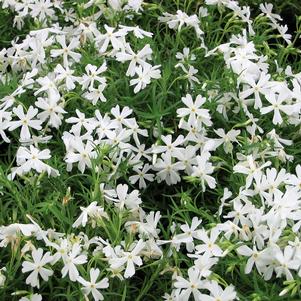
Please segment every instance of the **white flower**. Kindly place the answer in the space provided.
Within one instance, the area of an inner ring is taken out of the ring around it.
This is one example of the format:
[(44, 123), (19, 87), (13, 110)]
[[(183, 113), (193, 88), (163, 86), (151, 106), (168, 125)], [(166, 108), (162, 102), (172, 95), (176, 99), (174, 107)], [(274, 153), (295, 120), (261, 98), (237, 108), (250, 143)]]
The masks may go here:
[(182, 242), (186, 244), (186, 248), (188, 252), (192, 252), (194, 249), (194, 239), (199, 239), (199, 233), (201, 230), (196, 228), (201, 224), (202, 220), (197, 218), (198, 217), (193, 217), (191, 224), (191, 226), (189, 226), (187, 222), (179, 227), (184, 232), (174, 236), (173, 240), (177, 243), (182, 243)]
[(131, 49), (130, 44), (126, 44), (126, 46), (125, 51), (119, 52), (116, 55), (116, 59), (121, 62), (130, 61), (130, 63), (126, 73), (127, 76), (135, 76), (137, 64), (143, 66), (146, 62), (146, 60), (151, 58), (152, 50), (149, 44), (146, 44), (137, 54)]
[(126, 6), (125, 4), (124, 10), (132, 10), (136, 12), (137, 14), (140, 10), (143, 11), (142, 4), (143, 4), (143, 0), (128, 0), (128, 4)]
[(285, 113), (287, 115), (292, 115), (293, 113), (297, 113), (300, 111), (300, 107), (299, 107), (295, 105), (287, 104), (283, 104), (288, 98), (289, 97), (285, 92), (278, 94), (272, 92), (267, 94), (266, 93), (266, 98), (271, 105), (266, 107), (262, 107), (260, 111), (262, 114), (266, 114), (274, 110), (274, 114), (272, 122), (276, 125), (282, 123), (283, 121), (282, 117), (280, 113), (281, 112)]
[(54, 71), (56, 74), (56, 80), (60, 82), (61, 81), (65, 81), (65, 85), (68, 91), (70, 91), (74, 89), (75, 87), (75, 82), (79, 80), (78, 79), (76, 76), (73, 76), (74, 70), (69, 69), (68, 65), (67, 67), (66, 65), (65, 68), (60, 64), (59, 64), (55, 67)]
[(226, 187), (225, 186), (222, 198), (220, 199), (221, 203), (220, 207), (219, 205), (218, 213), (219, 217), (221, 215), (223, 211), (223, 207), (225, 206), (225, 201), (231, 197), (232, 196), (232, 192)]
[(35, 294), (31, 295), (27, 297), (23, 297), (20, 299), (18, 300), (21, 301), (42, 301), (42, 296), (39, 294)]
[(201, 183), (203, 191), (205, 191), (205, 182), (212, 190), (216, 185), (216, 179), (209, 175), (212, 174), (214, 170), (214, 168), (212, 165), (212, 163), (208, 162), (208, 157), (206, 154), (202, 154), (200, 157), (199, 154), (196, 158), (197, 162), (198, 165), (192, 167), (193, 170), (191, 176), (196, 177), (198, 177), (201, 181)]
[(125, 227), (129, 233), (135, 233), (138, 231), (143, 237), (152, 238), (158, 238), (158, 234), (160, 230), (156, 229), (161, 216), (159, 211), (155, 213), (155, 212), (151, 211), (148, 215), (145, 215), (145, 212), (141, 209), (140, 208), (139, 217), (140, 221), (129, 221), (125, 223)]
[(254, 108), (257, 109), (262, 107), (262, 103), (261, 99), (260, 94), (266, 95), (269, 91), (272, 85), (270, 81), (269, 81), (271, 76), (270, 75), (265, 73), (266, 72), (261, 72), (260, 76), (257, 82), (256, 83), (254, 79), (251, 75), (247, 74), (243, 79), (244, 83), (247, 83), (248, 85), (240, 94), (240, 98), (241, 96), (244, 100), (245, 99), (251, 95), (255, 95), (255, 101)]
[(109, 45), (110, 43), (115, 51), (123, 48), (123, 43), (122, 43), (120, 38), (124, 36), (125, 35), (125, 31), (123, 30), (119, 30), (115, 32), (113, 31), (116, 29), (105, 24), (104, 27), (106, 31), (106, 33), (104, 34), (100, 34), (96, 39), (96, 41), (98, 45), (99, 48), (100, 46), (100, 53), (102, 53), (106, 52)]
[(33, 262), (28, 261), (24, 261), (22, 264), (22, 272), (24, 273), (32, 271), (30, 275), (28, 276), (26, 280), (26, 284), (29, 284), (34, 287), (38, 287), (39, 289), (39, 285), (40, 285), (38, 276), (40, 275), (44, 281), (48, 281), (48, 279), (53, 273), (53, 271), (49, 269), (44, 268), (45, 265), (51, 262), (53, 258), (52, 257), (49, 252), (48, 252), (43, 255), (43, 251), (40, 247), (39, 249), (35, 250), (32, 251), (32, 256)]
[(20, 235), (21, 234), (25, 236), (26, 237), (28, 237), (39, 231), (39, 229), (37, 225), (33, 224), (11, 224), (7, 226), (1, 226), (0, 229), (0, 247), (6, 247), (10, 243), (14, 244), (17, 239)]
[(88, 132), (92, 131), (95, 127), (93, 121), (95, 121), (91, 118), (86, 118), (84, 113), (80, 112), (77, 108), (76, 111), (76, 113), (78, 117), (71, 117), (67, 119), (66, 120), (67, 123), (75, 124), (72, 127), (70, 132), (75, 133), (73, 134), (79, 135), (81, 131), (82, 127), (84, 127)]
[(262, 174), (262, 169), (271, 165), (271, 161), (266, 162), (260, 166), (258, 166), (252, 155), (250, 155), (246, 157), (246, 161), (236, 164), (233, 168), (234, 173), (241, 173), (247, 175), (246, 182), (246, 188), (249, 188), (253, 181), (255, 177), (261, 174)]
[(91, 169), (92, 165), (91, 159), (96, 158), (97, 154), (95, 150), (94, 151), (94, 146), (92, 142), (88, 140), (85, 145), (82, 140), (79, 138), (72, 143), (72, 147), (74, 148), (74, 151), (69, 151), (66, 155), (65, 161), (70, 164), (72, 164), (78, 162), (78, 169), (82, 172), (80, 173), (84, 173), (86, 166)]
[(221, 257), (223, 252), (221, 248), (216, 244), (216, 241), (220, 232), (217, 228), (213, 228), (210, 232), (210, 237), (208, 237), (208, 235), (204, 229), (198, 232), (198, 239), (204, 242), (204, 244), (200, 244), (195, 247), (195, 250), (196, 248), (198, 254), (208, 253), (213, 255), (214, 256)]
[(128, 195), (128, 185), (124, 184), (118, 184), (116, 188), (117, 199), (112, 199), (117, 207), (122, 210), (125, 206), (128, 209), (137, 209), (141, 203), (142, 202), (139, 196), (139, 192), (138, 190), (134, 190), (130, 193)]
[(131, 252), (122, 251), (120, 257), (112, 258), (109, 261), (111, 268), (115, 270), (125, 265), (126, 265), (126, 269), (124, 275), (125, 279), (126, 278), (132, 277), (135, 273), (135, 265), (141, 266), (143, 264), (142, 260), (140, 256), (141, 251), (145, 248), (145, 243), (141, 240), (139, 240)]
[(198, 73), (198, 70), (191, 65), (190, 64), (188, 69), (181, 63), (180, 62), (177, 66), (181, 67), (185, 74), (185, 78), (187, 78), (192, 88), (196, 82), (197, 83), (200, 84), (200, 82), (198, 78), (194, 75)]
[(137, 167), (133, 167), (133, 171), (134, 171), (138, 174), (136, 175), (130, 176), (129, 179), (132, 185), (133, 184), (135, 184), (139, 179), (139, 189), (146, 188), (147, 186), (145, 179), (146, 180), (152, 182), (154, 179), (154, 175), (150, 173), (146, 173), (151, 169), (151, 166), (149, 164), (145, 164), (142, 169), (142, 166)]
[(183, 148), (179, 146), (184, 144), (185, 140), (183, 135), (179, 135), (173, 143), (172, 140), (172, 135), (165, 135), (167, 136), (161, 135), (161, 139), (164, 143), (165, 144), (164, 146), (160, 145), (156, 146), (158, 145), (153, 146), (153, 153), (164, 153), (169, 155), (169, 154), (174, 157), (178, 157), (180, 154), (180, 152)]
[(184, 164), (185, 168), (185, 170), (184, 170), (186, 174), (191, 175), (193, 171), (192, 166), (194, 164), (196, 164), (196, 147), (192, 145), (187, 145), (186, 148), (181, 149), (176, 155), (176, 157), (180, 162)]
[(68, 254), (63, 256), (64, 266), (61, 272), (62, 272), (62, 276), (63, 278), (68, 274), (71, 281), (77, 281), (79, 277), (79, 273), (76, 266), (81, 265), (87, 262), (87, 256), (82, 254), (81, 253), (81, 246), (77, 243), (75, 243), (72, 248), (72, 249)]
[(199, 20), (197, 16), (197, 15), (188, 16), (186, 13), (180, 10), (177, 10), (177, 14), (173, 15), (169, 13), (163, 13), (163, 17), (159, 17), (159, 21), (162, 22), (166, 22), (171, 29), (178, 29), (178, 31), (180, 31), (183, 25), (191, 26), (195, 28), (198, 33), (201, 33), (201, 30), (198, 25), (200, 21)]
[(105, 217), (103, 218), (108, 218), (108, 216), (102, 207), (98, 206), (96, 201), (94, 201), (87, 207), (80, 207), (80, 208), (82, 212), (78, 218), (73, 224), (72, 227), (76, 228), (80, 226), (81, 224), (84, 228), (85, 227), (88, 221), (88, 217), (93, 218), (95, 219)]
[(215, 265), (216, 265), (219, 260), (217, 257), (212, 257), (212, 254), (208, 252), (206, 252), (201, 255), (199, 254), (187, 254), (188, 257), (192, 258), (196, 258), (195, 262), (194, 260), (194, 265), (200, 272), (200, 276), (206, 278), (211, 275), (212, 271), (209, 269)]
[(66, 239), (61, 239), (58, 243), (50, 242), (49, 245), (55, 249), (57, 251), (53, 256), (52, 264), (54, 264), (67, 255), (71, 248), (71, 242)]
[(104, 97), (103, 92), (106, 86), (106, 84), (99, 84), (97, 88), (90, 88), (83, 96), (91, 102), (92, 102), (93, 105), (97, 105), (96, 104), (99, 100), (102, 102), (106, 102), (107, 100), (105, 96)]
[(194, 126), (198, 118), (205, 119), (210, 119), (210, 117), (209, 110), (205, 109), (201, 109), (201, 107), (206, 101), (206, 99), (200, 95), (197, 96), (195, 102), (193, 100), (191, 95), (189, 94), (188, 94), (180, 100), (187, 106), (187, 108), (183, 108), (177, 109), (177, 116), (181, 118), (188, 116), (188, 125), (190, 125)]
[(35, 81), (40, 85), (40, 87), (34, 94), (35, 96), (41, 93), (42, 92), (47, 92), (49, 98), (60, 99), (60, 94), (58, 90), (57, 85), (55, 82), (54, 73), (52, 73), (47, 76), (39, 78)]
[[(254, 208), (254, 207), (250, 201), (246, 200), (245, 201), (244, 195), (240, 194), (237, 198), (233, 200), (233, 208), (234, 210), (228, 213), (225, 217), (228, 218), (234, 218), (233, 223), (237, 225), (239, 221), (242, 226), (248, 225), (246, 226), (251, 226), (251, 222), (248, 217), (248, 215)], [(243, 199), (244, 203), (241, 202), (240, 197)]]
[(181, 162), (172, 163), (172, 158), (170, 153), (163, 153), (156, 163), (154, 164), (153, 169), (157, 171), (157, 181), (161, 181), (165, 180), (168, 185), (176, 184), (176, 183), (181, 181), (181, 178), (178, 172), (180, 170), (185, 170), (185, 165)]
[(151, 79), (159, 79), (161, 76), (161, 71), (158, 69), (162, 66), (160, 65), (153, 66), (147, 63), (146, 63), (142, 66), (137, 66), (135, 70), (138, 77), (139, 78), (133, 79), (130, 82), (130, 86), (136, 85), (134, 89), (134, 93), (138, 93), (138, 92), (146, 87), (151, 81)]
[(165, 293), (163, 296), (163, 300), (166, 301), (178, 301), (179, 299), (179, 290), (174, 290), (170, 293), (172, 294)]
[(30, 144), (29, 149), (25, 147), (21, 146), (19, 148), (16, 155), (17, 159), (17, 163), (18, 167), (12, 169), (11, 179), (13, 179), (16, 174), (21, 175), (27, 173), (32, 169), (38, 172), (38, 173), (47, 172), (48, 176), (59, 176), (58, 170), (54, 169), (41, 160), (46, 160), (51, 158), (50, 151), (47, 149), (41, 151)]
[(189, 60), (193, 61), (196, 60), (196, 56), (193, 54), (190, 55), (190, 49), (186, 47), (183, 48), (183, 53), (179, 52), (176, 53), (176, 58), (181, 61), (180, 62), (184, 63), (184, 62)]
[(200, 291), (200, 289), (204, 289), (204, 284), (201, 278), (200, 272), (197, 268), (193, 267), (192, 267), (188, 269), (188, 275), (189, 279), (187, 280), (184, 278), (180, 276), (176, 276), (176, 280), (174, 283), (174, 287), (181, 290), (180, 291), (179, 300), (184, 301), (188, 301), (191, 294), (193, 294), (194, 300), (202, 300), (202, 295)]
[(246, 245), (242, 245), (244, 246), (241, 246), (236, 250), (238, 254), (249, 257), (247, 263), (245, 267), (245, 272), (246, 274), (250, 273), (253, 267), (253, 266), (255, 262), (256, 267), (259, 272), (261, 272), (263, 267), (265, 264), (267, 260), (267, 257), (266, 257), (264, 252), (263, 251), (259, 251), (257, 250), (255, 245), (253, 246), (253, 250), (247, 246)]
[(231, 153), (233, 149), (232, 141), (233, 142), (239, 143), (238, 142), (236, 138), (240, 133), (240, 130), (233, 130), (233, 129), (226, 133), (225, 133), (224, 129), (221, 128), (213, 131), (222, 138), (215, 139), (216, 145), (216, 147), (220, 146), (222, 143), (225, 153)]
[(101, 114), (99, 110), (96, 110), (95, 113), (96, 120), (95, 122), (96, 128), (96, 132), (98, 135), (99, 140), (100, 140), (106, 137), (111, 136), (113, 135), (115, 130), (118, 126), (118, 122), (115, 120), (110, 118), (107, 113), (103, 116)]
[(5, 112), (4, 110), (0, 110), (0, 136), (6, 143), (10, 143), (10, 139), (7, 136), (5, 132), (8, 128), (10, 126), (11, 114), (10, 112)]
[(262, 12), (274, 23), (278, 22), (275, 20), (282, 21), (282, 19), (280, 15), (273, 13), (272, 12), (273, 8), (273, 4), (269, 3), (261, 3), (259, 7)]
[(65, 35), (58, 35), (56, 38), (57, 42), (61, 45), (62, 49), (52, 49), (49, 54), (53, 57), (63, 56), (63, 63), (64, 67), (68, 67), (69, 65), (68, 57), (71, 57), (75, 62), (79, 62), (81, 58), (81, 54), (73, 51), (73, 49), (75, 49), (79, 46), (79, 42), (80, 43), (78, 38), (72, 38), (68, 46), (66, 44), (66, 39)]
[(217, 301), (215, 300), (222, 301), (230, 301), (235, 300), (237, 299), (237, 295), (233, 286), (232, 285), (228, 286), (223, 290), (221, 286), (219, 286), (217, 281), (210, 281), (206, 286), (206, 288), (210, 291), (211, 295), (212, 296), (202, 296), (202, 301)]
[(38, 99), (35, 103), (35, 105), (44, 111), (41, 112), (37, 115), (39, 119), (43, 122), (49, 119), (48, 121), (48, 125), (53, 127), (55, 128), (59, 128), (62, 122), (63, 116), (63, 114), (68, 113), (63, 109), (63, 105), (62, 103), (58, 103), (59, 99), (59, 97), (55, 98), (56, 97), (52, 97), (46, 98), (38, 97)]
[(4, 267), (0, 269), (0, 288), (4, 287), (6, 279), (6, 275), (5, 277), (4, 272), (6, 272), (6, 268)]
[(275, 253), (275, 257), (279, 264), (275, 267), (276, 276), (279, 277), (283, 274), (285, 275), (287, 280), (293, 280), (294, 278), (290, 270), (298, 270), (301, 264), (299, 259), (294, 257), (294, 248), (291, 246), (286, 246), (282, 252), (279, 247)]
[(29, 4), (30, 12), (31, 17), (33, 18), (38, 17), (38, 20), (42, 22), (45, 21), (47, 17), (53, 17), (53, 16), (55, 13), (54, 9), (51, 7), (53, 7), (53, 3), (49, 0), (39, 0), (41, 1), (36, 1), (34, 2)]
[(284, 148), (284, 146), (288, 146), (293, 144), (293, 141), (291, 140), (281, 138), (276, 132), (274, 128), (273, 130), (272, 130), (266, 134), (267, 137), (273, 141), (275, 149), (276, 148)]
[(31, 134), (29, 128), (33, 128), (37, 130), (41, 130), (41, 126), (42, 122), (41, 120), (33, 119), (37, 114), (38, 113), (38, 109), (37, 109), (32, 106), (30, 106), (25, 116), (23, 108), (21, 105), (17, 105), (19, 106), (14, 108), (13, 109), (14, 114), (20, 119), (17, 121), (10, 121), (9, 131), (10, 129), (10, 131), (14, 130), (19, 127), (21, 127), (20, 139), (22, 140), (26, 140), (31, 138)]
[(106, 78), (99, 75), (101, 74), (107, 70), (107, 68), (106, 61), (104, 61), (102, 65), (98, 68), (97, 66), (89, 64), (85, 67), (86, 74), (83, 75), (80, 81), (80, 83), (82, 86), (82, 90), (89, 88), (90, 90), (94, 88), (94, 83), (97, 82), (101, 85), (106, 85)]
[(126, 118), (132, 114), (133, 110), (131, 109), (127, 106), (123, 107), (121, 111), (119, 105), (117, 105), (111, 109), (111, 114), (115, 117), (116, 121), (118, 124), (120, 129), (122, 128), (122, 124), (123, 125), (127, 126), (131, 119), (132, 118)]
[(139, 26), (131, 26), (119, 25), (121, 29), (128, 33), (129, 32), (133, 32), (135, 36), (136, 37), (140, 39), (144, 38), (146, 36), (151, 38), (153, 35), (153, 33), (142, 30)]
[(91, 268), (90, 271), (90, 281), (87, 281), (81, 277), (79, 277), (77, 281), (81, 283), (84, 287), (82, 289), (85, 296), (88, 296), (91, 292), (95, 301), (101, 300), (105, 300), (104, 299), (103, 295), (99, 292), (99, 289), (109, 288), (109, 283), (108, 278), (105, 278), (98, 282), (97, 281), (98, 276), (99, 278), (100, 271), (98, 268), (94, 269), (95, 268)]

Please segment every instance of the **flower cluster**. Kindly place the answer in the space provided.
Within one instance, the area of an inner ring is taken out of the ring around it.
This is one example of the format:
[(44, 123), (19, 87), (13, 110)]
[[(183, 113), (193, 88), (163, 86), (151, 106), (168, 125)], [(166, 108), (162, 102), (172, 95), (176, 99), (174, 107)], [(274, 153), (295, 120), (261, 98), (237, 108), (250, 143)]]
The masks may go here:
[(295, 44), (301, 31), (298, 25), (295, 39), (280, 16), (274, 12), (272, 4), (262, 3), (251, 18), (251, 8), (233, 0), (212, 0), (169, 3), (146, 3), (140, 0), (79, 1), (43, 0), (2, 0), (0, 13), (11, 16), (13, 30), (24, 33), (0, 50), (0, 144), (5, 151), (1, 153), (0, 182), (0, 255), (0, 299), (16, 298), (21, 301), (60, 300), (127, 300), (137, 293), (137, 300), (151, 300), (157, 298), (173, 301), (201, 301), (264, 300), (270, 293), (271, 299), (300, 295), (301, 260), (301, 167), (300, 163), (301, 87), (300, 52)]

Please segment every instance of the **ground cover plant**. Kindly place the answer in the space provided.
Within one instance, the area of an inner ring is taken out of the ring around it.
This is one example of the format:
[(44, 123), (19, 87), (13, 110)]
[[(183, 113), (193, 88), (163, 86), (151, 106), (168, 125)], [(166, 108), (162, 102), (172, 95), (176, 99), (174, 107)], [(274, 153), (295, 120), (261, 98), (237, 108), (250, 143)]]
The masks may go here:
[[(170, 300), (230, 301), (301, 300), (301, 273), (301, 115), (300, 4), (296, 1), (245, 1), (223, 0), (186, 1), (96, 0), (1, 0), (0, 19), (0, 163), (0, 300), (38, 301), (43, 300)], [(292, 15), (286, 19), (281, 18), (281, 10)]]

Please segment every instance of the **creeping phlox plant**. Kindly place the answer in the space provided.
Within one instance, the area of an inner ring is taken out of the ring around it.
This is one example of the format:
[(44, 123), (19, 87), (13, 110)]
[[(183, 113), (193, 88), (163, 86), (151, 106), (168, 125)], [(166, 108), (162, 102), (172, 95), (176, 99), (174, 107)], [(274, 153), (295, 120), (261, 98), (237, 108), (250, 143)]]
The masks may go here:
[(301, 285), (301, 62), (298, 48), (301, 18), (296, 17), (296, 31), (291, 31), (270, 3), (263, 3), (252, 8), (234, 0), (176, 1), (102, 0), (1, 0), (0, 21), (1, 25), (0, 106), (1, 163), (0, 170), (0, 299), (25, 301), (58, 300), (129, 300), (220, 301), (243, 300), (301, 300)]

